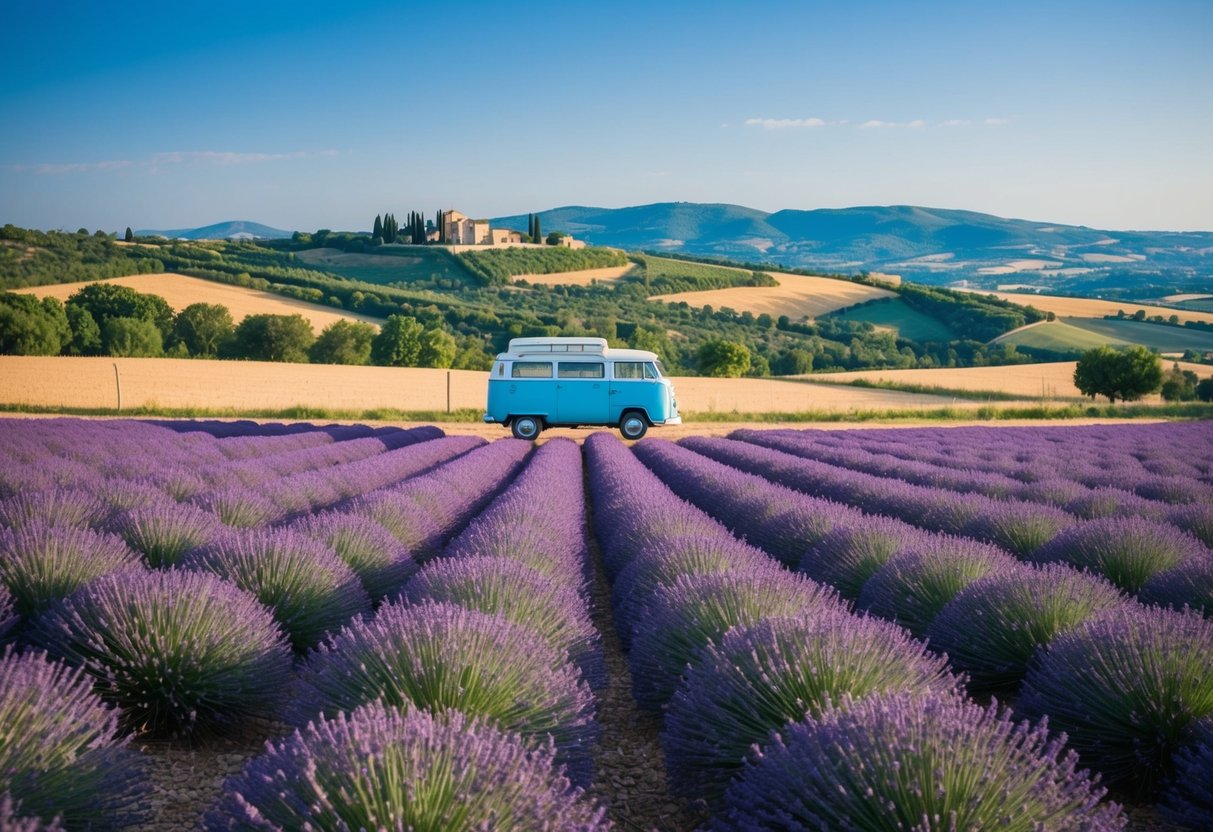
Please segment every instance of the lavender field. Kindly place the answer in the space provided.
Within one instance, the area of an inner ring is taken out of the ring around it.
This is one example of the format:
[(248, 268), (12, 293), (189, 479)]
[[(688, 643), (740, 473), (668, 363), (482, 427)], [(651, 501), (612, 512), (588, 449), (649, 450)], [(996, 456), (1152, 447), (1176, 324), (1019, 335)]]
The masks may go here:
[[(608, 433), (541, 443), (446, 436), (437, 427), (0, 419), (0, 829), (352, 829), (1078, 830), (1213, 829), (1213, 423), (1065, 427), (844, 430), (738, 430), (727, 438), (646, 439), (630, 446)], [(180, 753), (221, 773), (179, 788), (166, 767)]]

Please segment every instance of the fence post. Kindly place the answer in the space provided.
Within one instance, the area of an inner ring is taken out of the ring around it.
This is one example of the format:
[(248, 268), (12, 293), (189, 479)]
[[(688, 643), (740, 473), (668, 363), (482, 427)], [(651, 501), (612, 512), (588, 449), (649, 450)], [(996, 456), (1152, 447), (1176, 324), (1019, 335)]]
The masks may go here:
[(452, 412), (451, 409), (451, 372), (448, 368), (446, 375), (446, 411), (448, 414)]
[(113, 364), (115, 378), (117, 397), (117, 411), (121, 413), (122, 405), (122, 395), (120, 379), (118, 366), (115, 361)]

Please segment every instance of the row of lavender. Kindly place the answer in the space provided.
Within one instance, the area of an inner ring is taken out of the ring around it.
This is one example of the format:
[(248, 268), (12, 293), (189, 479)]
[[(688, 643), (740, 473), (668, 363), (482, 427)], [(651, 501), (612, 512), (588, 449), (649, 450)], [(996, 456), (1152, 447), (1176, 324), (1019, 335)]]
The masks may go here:
[[(117, 827), (139, 821), (147, 783), (142, 759), (124, 748), (131, 731), (159, 734), (193, 733), (252, 716), (288, 715), (299, 724), (318, 715), (317, 704), (346, 722), (311, 726), (309, 735), (364, 737), (364, 721), (417, 740), (416, 759), (429, 760), (435, 743), (464, 748), (468, 737), (487, 737), (464, 765), (483, 772), (485, 754), (510, 770), (528, 766), (552, 782), (551, 756), (480, 722), (377, 711), (341, 714), (300, 679), (315, 680), (326, 649), (314, 650), (294, 673), (291, 658), (344, 627), (334, 641), (363, 626), (376, 600), (402, 593), (411, 574), (492, 497), (520, 466), (531, 446), (513, 441), (482, 447), (483, 441), (440, 437), (434, 428), (412, 432), (419, 445), (369, 455), (365, 447), (334, 457), (334, 448), (365, 441), (299, 434), (218, 441), (195, 434), (169, 438), (145, 426), (65, 423), (61, 431), (27, 423), (6, 444), (9, 474), (71, 468), (89, 488), (63, 488), (57, 480), (44, 491), (23, 490), (0, 503), (0, 564), (8, 605), (19, 613), (13, 633), (26, 652), (5, 655), (0, 752), (5, 807), (44, 817), (59, 816), (70, 826)], [(302, 473), (331, 484), (387, 485), (369, 493), (327, 493), (310, 507), (340, 506), (314, 515), (265, 498), (250, 489), (236, 504), (262, 499), (278, 510), (255, 521), (188, 494), (178, 504), (155, 476), (155, 451), (135, 457), (140, 440), (162, 443), (162, 463), (192, 474), (228, 459), (260, 463), (267, 474), (257, 480), (259, 493)], [(433, 603), (424, 609), (388, 604), (379, 610), (405, 610), (432, 639), (431, 654), (443, 654), (448, 647), (425, 616), (452, 618), (445, 606)], [(423, 681), (419, 692), (467, 691), (466, 668), (431, 690)], [(580, 721), (565, 730), (588, 732), (584, 692), (576, 688), (570, 700)], [(485, 701), (509, 711), (505, 690), (518, 679), (509, 677)], [(235, 810), (215, 814), (215, 826), (240, 825)], [(598, 818), (569, 792), (570, 812)], [(138, 507), (113, 500), (125, 492), (139, 493)], [(45, 701), (63, 701), (66, 712), (41, 712)], [(28, 647), (37, 647), (76, 669), (70, 671)], [(431, 473), (392, 483), (454, 458)], [(433, 788), (445, 795), (448, 786), (441, 773)], [(499, 661), (510, 653), (479, 645)], [(142, 477), (124, 490), (120, 475)], [(577, 657), (593, 668), (592, 649)], [(398, 431), (390, 444), (406, 445)], [(532, 788), (519, 799), (535, 801)], [(482, 632), (498, 629), (480, 621)]]
[(896, 518), (928, 531), (969, 537), (998, 546), (1023, 559), (1041, 563), (1060, 562), (1102, 574), (1121, 589), (1149, 602), (1213, 611), (1213, 552), (1193, 531), (1203, 530), (1205, 517), (1213, 519), (1213, 504), (1195, 503), (1179, 507), (1167, 520), (1112, 516), (1085, 521), (1052, 505), (1010, 498), (996, 498), (911, 483), (844, 468), (773, 448), (768, 444), (795, 445), (785, 434), (770, 441), (746, 432), (745, 441), (700, 437), (687, 438), (683, 445), (729, 465), (759, 475), (814, 496), (861, 508), (866, 512)]
[(804, 494), (739, 469), (767, 470), (763, 463), (784, 455), (743, 443), (697, 438), (683, 441), (687, 448), (653, 439), (638, 444), (634, 450), (645, 463), (685, 497), (791, 567), (838, 590), (864, 610), (898, 623), (946, 654), (953, 669), (968, 674), (971, 689), (1012, 692), (1023, 681), (1018, 707), (1025, 717), (1048, 717), (1051, 727), (1065, 730), (1084, 761), (1119, 788), (1137, 787), (1136, 796), (1153, 796), (1156, 784), (1181, 766), (1167, 802), (1174, 816), (1199, 812), (1197, 792), (1210, 773), (1207, 744), (1203, 764), (1196, 760), (1213, 714), (1213, 623), (1192, 612), (1142, 607), (1101, 577), (1061, 564), (1024, 564), (1005, 551), (971, 538), (932, 533), (893, 518), (864, 514), (855, 508)]
[(770, 431), (738, 430), (731, 437), (854, 471), (903, 480), (912, 484), (1053, 505), (1083, 519), (1132, 516), (1171, 522), (1213, 545), (1213, 456), (1200, 451), (1213, 445), (1213, 431), (1206, 422), (1163, 425), (1033, 429), (961, 428), (948, 430), (946, 443), (939, 435), (920, 429), (890, 432), (892, 436), (873, 438), (870, 432)]
[[(1126, 823), (1123, 814), (1076, 764), (1076, 757), (1042, 725), (1017, 724), (996, 704), (983, 709), (962, 696), (961, 679), (948, 673), (945, 661), (892, 623), (854, 615), (834, 591), (787, 570), (761, 550), (737, 540), (713, 517), (679, 498), (615, 438), (598, 433), (586, 441), (596, 525), (612, 590), (617, 622), (633, 672), (635, 698), (642, 707), (664, 710), (663, 747), (672, 788), (709, 809), (717, 829), (897, 828), (1118, 829)], [(746, 493), (721, 490), (728, 498), (755, 507)]]

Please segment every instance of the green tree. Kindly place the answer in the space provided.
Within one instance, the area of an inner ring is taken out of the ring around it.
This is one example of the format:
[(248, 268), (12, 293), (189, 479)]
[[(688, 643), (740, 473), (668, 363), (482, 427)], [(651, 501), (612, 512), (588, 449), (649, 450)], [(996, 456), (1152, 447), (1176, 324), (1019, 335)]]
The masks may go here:
[(371, 354), (371, 345), (377, 333), (376, 327), (368, 323), (353, 321), (343, 319), (334, 322), (324, 329), (310, 349), (310, 359), (312, 363), (325, 364), (364, 365), (369, 363)]
[(38, 299), (30, 295), (5, 292), (0, 295), (0, 353), (20, 355), (57, 355), (71, 342), (71, 331), (63, 304), (55, 298)]
[(1203, 379), (1196, 385), (1195, 391), (1196, 397), (1203, 402), (1213, 402), (1213, 377), (1209, 378)]
[(133, 242), (134, 238), (134, 235), (131, 227), (127, 227), (125, 231), (124, 238), (125, 242)]
[(1096, 395), (1105, 395), (1113, 404), (1118, 399), (1125, 401), (1137, 400), (1148, 394), (1159, 390), (1163, 379), (1161, 361), (1158, 356), (1141, 346), (1133, 346), (1119, 352), (1104, 345), (1085, 352), (1081, 357), (1074, 372), (1074, 384), (1084, 394), (1094, 399)]
[(537, 243), (542, 240), (542, 232), (540, 214), (534, 214), (534, 227), (532, 235), (533, 240)]
[(248, 316), (236, 327), (233, 340), (233, 348), (237, 357), (254, 360), (300, 363), (307, 363), (308, 351), (316, 338), (310, 324), (301, 314), (285, 315), (259, 314)]
[(174, 323), (174, 338), (184, 345), (191, 356), (212, 358), (218, 356), (221, 350), (232, 337), (235, 329), (233, 320), (227, 307), (218, 304), (196, 303), (188, 306), (179, 313)]
[(1161, 385), (1160, 392), (1163, 399), (1170, 402), (1177, 401), (1191, 401), (1196, 399), (1196, 390), (1199, 379), (1195, 372), (1188, 370), (1182, 370), (1176, 362), (1172, 368), (1165, 374)]
[(68, 305), (65, 310), (71, 333), (71, 340), (66, 351), (73, 355), (99, 355), (102, 351), (102, 341), (100, 328), (96, 321), (88, 310), (80, 306)]
[(423, 367), (438, 368), (450, 368), (456, 356), (457, 351), (456, 342), (453, 336), (444, 330), (435, 328), (425, 330), (420, 339), (419, 365)]
[(102, 328), (102, 334), (108, 355), (128, 357), (158, 357), (163, 355), (163, 339), (160, 331), (152, 321), (143, 318), (125, 317), (112, 317), (107, 319)]
[(750, 351), (742, 344), (720, 339), (714, 339), (703, 344), (698, 351), (697, 355), (700, 371), (703, 375), (715, 377), (741, 377), (749, 369), (751, 361)]
[(373, 226), (372, 235), (373, 238), (382, 238), (383, 234), (383, 225), (381, 215), (376, 215)]
[(390, 315), (372, 341), (371, 356), (372, 363), (382, 366), (418, 366), (421, 350), (421, 336), (424, 330), (423, 326), (413, 317), (401, 315)]
[(79, 306), (88, 310), (104, 334), (105, 321), (114, 317), (140, 318), (153, 322), (161, 332), (162, 341), (168, 339), (172, 334), (174, 319), (173, 310), (164, 299), (157, 295), (141, 293), (129, 288), (109, 283), (95, 282), (83, 287), (67, 299), (67, 304)]

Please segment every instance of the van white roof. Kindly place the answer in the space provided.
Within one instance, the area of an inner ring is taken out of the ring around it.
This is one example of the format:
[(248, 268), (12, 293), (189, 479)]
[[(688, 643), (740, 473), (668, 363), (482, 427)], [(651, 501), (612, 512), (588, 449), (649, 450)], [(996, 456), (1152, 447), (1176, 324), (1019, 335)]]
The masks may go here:
[(510, 339), (508, 351), (497, 356), (497, 360), (510, 360), (528, 357), (591, 358), (598, 357), (611, 360), (654, 361), (659, 360), (655, 353), (642, 350), (609, 348), (606, 339), (593, 337), (533, 337)]

